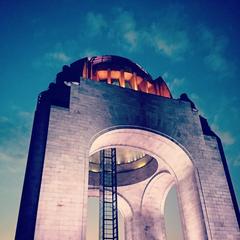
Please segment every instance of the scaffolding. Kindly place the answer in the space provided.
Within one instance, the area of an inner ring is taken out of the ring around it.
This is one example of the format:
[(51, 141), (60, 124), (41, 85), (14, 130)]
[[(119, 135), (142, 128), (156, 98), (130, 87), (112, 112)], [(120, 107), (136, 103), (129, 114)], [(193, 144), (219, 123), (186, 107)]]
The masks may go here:
[(99, 186), (100, 194), (100, 207), (99, 240), (118, 240), (118, 220), (117, 197), (117, 178), (116, 155), (116, 151), (115, 147), (110, 149), (105, 149), (100, 151), (100, 182)]

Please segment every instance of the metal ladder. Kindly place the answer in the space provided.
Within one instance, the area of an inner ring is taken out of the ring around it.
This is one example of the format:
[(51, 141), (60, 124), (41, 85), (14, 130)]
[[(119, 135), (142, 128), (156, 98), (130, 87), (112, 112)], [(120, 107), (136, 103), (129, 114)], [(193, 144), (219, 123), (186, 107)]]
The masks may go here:
[(102, 240), (118, 240), (118, 220), (117, 197), (117, 180), (116, 157), (116, 151), (115, 147), (110, 149), (105, 149), (100, 151), (100, 182), (99, 186), (100, 194), (100, 206), (99, 239)]

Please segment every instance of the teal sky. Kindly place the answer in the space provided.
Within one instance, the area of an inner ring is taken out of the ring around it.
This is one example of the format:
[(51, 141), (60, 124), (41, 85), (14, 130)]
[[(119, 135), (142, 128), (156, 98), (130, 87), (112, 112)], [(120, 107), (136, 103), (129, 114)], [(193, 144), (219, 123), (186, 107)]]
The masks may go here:
[(140, 64), (155, 78), (161, 75), (166, 81), (171, 90), (174, 97), (178, 98), (181, 93), (186, 92), (195, 103), (203, 116), (207, 118), (213, 129), (221, 137), (238, 201), (240, 204), (240, 108), (240, 84), (239, 80), (240, 72), (240, 24), (240, 4), (238, 0), (220, 1), (139, 1), (135, 0), (107, 1), (80, 0), (26, 1), (0, 0), (0, 79), (1, 83), (0, 96), (0, 239), (8, 240), (13, 239), (18, 211), (33, 117), (37, 96), (41, 91), (47, 89), (49, 83), (54, 80), (56, 75), (64, 64), (69, 64), (84, 56), (101, 55), (106, 54), (119, 55), (130, 59)]

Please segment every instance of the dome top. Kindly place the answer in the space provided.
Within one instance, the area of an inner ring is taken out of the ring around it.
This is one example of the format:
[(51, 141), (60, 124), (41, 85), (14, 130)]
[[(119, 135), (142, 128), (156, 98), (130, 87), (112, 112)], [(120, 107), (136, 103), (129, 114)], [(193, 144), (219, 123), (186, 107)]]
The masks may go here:
[(86, 57), (79, 60), (73, 63), (69, 66), (64, 66), (63, 71), (58, 74), (56, 81), (57, 83), (70, 82), (80, 82), (80, 78), (85, 79), (89, 79), (100, 82), (104, 82), (108, 84), (117, 85), (121, 87), (128, 88), (138, 91), (153, 94), (170, 98), (172, 97), (170, 91), (165, 82), (161, 77), (156, 78), (158, 79), (153, 80), (150, 74), (139, 65), (135, 63), (128, 59), (119, 56), (107, 55), (102, 56)]

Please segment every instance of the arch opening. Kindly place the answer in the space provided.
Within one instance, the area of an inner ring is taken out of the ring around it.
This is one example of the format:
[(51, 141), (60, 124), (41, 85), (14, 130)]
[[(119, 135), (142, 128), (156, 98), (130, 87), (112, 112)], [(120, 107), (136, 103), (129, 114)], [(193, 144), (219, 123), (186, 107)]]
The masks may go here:
[[(152, 157), (144, 152), (135, 150), (125, 147), (116, 147), (117, 172), (117, 186), (124, 186), (140, 182), (150, 177), (157, 171), (158, 165), (157, 160)], [(100, 168), (100, 152), (98, 151), (89, 157), (89, 185), (94, 186), (99, 186)]]
[(180, 216), (180, 212), (177, 195), (177, 190), (175, 185), (173, 185), (167, 194), (167, 195), (164, 206), (164, 219), (166, 231), (166, 239), (169, 240), (183, 240), (183, 233), (181, 220)]
[[(99, 237), (99, 190), (96, 188), (91, 188), (91, 186), (88, 190), (88, 197), (87, 218), (87, 223), (86, 240), (91, 240), (100, 238)], [(118, 216), (119, 236), (119, 240), (128, 240), (127, 234), (128, 228), (131, 228), (131, 226), (126, 226), (126, 222), (125, 219), (133, 217), (132, 216), (132, 211), (130, 206), (126, 200), (120, 195), (118, 195)]]
[[(180, 215), (183, 228), (184, 239), (204, 239), (206, 236), (206, 232), (198, 189), (193, 164), (187, 151), (174, 140), (160, 133), (154, 132), (148, 129), (126, 128), (115, 129), (106, 130), (99, 134), (92, 142), (90, 148), (90, 155), (105, 148), (109, 148), (126, 147), (133, 150), (142, 151), (149, 155), (154, 157), (158, 163), (158, 168), (155, 174), (152, 178), (145, 180), (150, 182), (157, 176), (159, 177), (164, 172), (169, 177), (167, 186), (170, 190), (171, 184), (175, 183), (178, 190), (178, 195)], [(133, 228), (142, 228), (137, 230), (139, 236), (149, 234), (155, 237), (155, 239), (159, 239), (159, 232), (154, 232), (154, 230), (150, 230), (149, 225), (144, 227), (139, 225)], [(149, 185), (148, 183), (141, 201), (141, 217), (144, 217), (144, 214), (149, 214), (147, 200), (144, 204), (144, 199)], [(163, 218), (162, 223), (164, 220), (164, 204), (160, 204), (161, 215), (159, 214), (158, 218)], [(166, 197), (166, 191), (163, 191), (162, 202)], [(163, 222), (162, 228), (166, 227)], [(152, 216), (148, 219), (154, 219)], [(150, 214), (155, 214), (150, 212)]]

